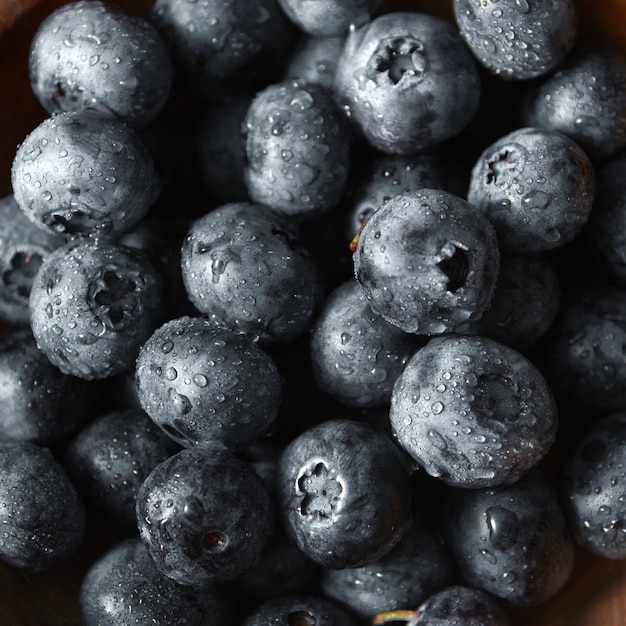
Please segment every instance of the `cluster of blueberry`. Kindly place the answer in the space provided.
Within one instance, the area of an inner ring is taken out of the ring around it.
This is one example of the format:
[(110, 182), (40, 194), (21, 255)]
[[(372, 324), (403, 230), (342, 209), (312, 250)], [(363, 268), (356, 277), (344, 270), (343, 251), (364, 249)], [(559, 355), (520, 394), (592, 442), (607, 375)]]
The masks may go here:
[[(601, 558), (626, 559), (626, 59), (578, 40), (575, 0), (452, 0), (454, 21), (372, 0), (156, 0), (148, 18), (98, 0), (79, 0), (58, 7), (39, 27), (30, 47), (31, 88), (49, 116), (18, 146), (11, 173), (13, 194), (0, 201), (0, 319), (8, 329), (0, 344), (0, 559), (33, 573), (67, 562), (87, 539), (92, 525), (107, 529), (110, 544), (83, 577), (79, 601), (82, 624), (218, 624), (310, 626), (403, 623), (412, 626), (505, 626), (511, 607), (537, 606), (560, 592), (572, 573), (576, 542)], [(590, 415), (549, 472), (549, 452), (577, 404)], [(579, 272), (589, 260), (597, 269)]]

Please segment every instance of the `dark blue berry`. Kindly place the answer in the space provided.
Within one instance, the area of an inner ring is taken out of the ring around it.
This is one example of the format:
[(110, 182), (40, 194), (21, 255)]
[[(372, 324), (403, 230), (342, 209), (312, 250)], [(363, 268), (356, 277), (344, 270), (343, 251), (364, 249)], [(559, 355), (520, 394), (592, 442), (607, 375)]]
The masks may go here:
[(158, 115), (168, 98), (172, 79), (172, 68), (168, 50), (155, 27), (145, 18), (128, 14), (119, 6), (95, 0), (72, 2), (56, 9), (41, 23), (31, 43), (29, 62), (30, 81), (34, 92), (42, 106), (49, 112), (93, 109), (108, 112), (136, 127), (145, 125)]
[(297, 41), (284, 69), (283, 78), (304, 80), (305, 82), (317, 84), (330, 90), (334, 89), (334, 84), (338, 60), (345, 42), (345, 35), (339, 35), (319, 37), (308, 36), (301, 34)]
[(361, 232), (354, 255), (355, 274), (373, 310), (391, 323), (408, 332), (428, 335), (461, 330), (471, 321), (480, 317), (490, 304), (498, 275), (499, 249), (494, 230), (489, 221), (463, 199), (448, 192), (432, 189), (423, 189), (395, 196), (374, 213)]
[(451, 485), (462, 487), (481, 487), (514, 482), (543, 458), (554, 441), (557, 429), (557, 409), (550, 388), (539, 370), (525, 357), (513, 349), (484, 337), (451, 335), (432, 339), (412, 357), (397, 380), (391, 397), (390, 420), (393, 433), (397, 440), (427, 473)]
[(410, 504), (409, 473), (406, 461), (386, 434), (359, 422), (336, 418), (310, 428), (288, 444), (281, 455), (277, 469), (278, 494), (284, 527), (288, 535), (309, 558), (319, 564), (334, 568), (355, 567), (376, 561), (387, 553), (398, 543), (409, 527), (411, 517)]
[(103, 240), (77, 239), (62, 246), (46, 257), (32, 285), (30, 297), (30, 317), (32, 330), (39, 347), (58, 368), (65, 373), (89, 380), (107, 378), (132, 368), (140, 348), (161, 321), (162, 307), (162, 280), (144, 254), (138, 250)]

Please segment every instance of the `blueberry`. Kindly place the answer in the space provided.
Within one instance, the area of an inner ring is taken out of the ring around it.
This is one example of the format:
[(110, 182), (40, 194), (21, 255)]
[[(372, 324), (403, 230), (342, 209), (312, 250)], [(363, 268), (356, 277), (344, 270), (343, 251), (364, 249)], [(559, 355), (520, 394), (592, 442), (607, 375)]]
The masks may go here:
[(527, 353), (549, 330), (557, 315), (561, 299), (561, 293), (559, 277), (550, 259), (541, 254), (502, 254), (500, 261), (500, 269), (495, 291), (490, 307), (480, 319), (470, 324), (468, 333), (488, 337), (505, 344), (521, 352)]
[(89, 510), (96, 519), (104, 520), (113, 527), (131, 529), (136, 528), (135, 504), (137, 494), (144, 480), (155, 466), (179, 450), (178, 446), (158, 428), (141, 409), (126, 409), (107, 412), (95, 418), (82, 428), (66, 448), (64, 462), (67, 471), (79, 490)]
[(334, 89), (334, 84), (338, 60), (345, 42), (345, 34), (320, 37), (307, 36), (301, 33), (290, 55), (283, 73), (283, 79), (301, 79), (308, 83), (318, 84), (330, 90)]
[(475, 62), (454, 25), (437, 16), (414, 12), (396, 12), (379, 16), (368, 24), (350, 33), (338, 64), (335, 86), (338, 101), (345, 110), (357, 131), (375, 148), (383, 152), (397, 154), (411, 154), (432, 146), (457, 135), (466, 127), (476, 112), (480, 94), (480, 82)]
[(454, 585), (446, 588), (432, 595), (414, 611), (393, 611), (376, 616), (371, 624), (380, 625), (388, 622), (405, 621), (408, 626), (509, 626), (509, 621), (507, 615), (499, 604), (491, 595), (473, 587)]
[(617, 412), (599, 419), (585, 430), (582, 437), (569, 449), (562, 465), (558, 483), (568, 525), (575, 539), (588, 550), (602, 557), (614, 559), (626, 559), (626, 507), (624, 503), (624, 485), (626, 481), (625, 459), (626, 455), (626, 412)]
[(559, 66), (571, 49), (576, 39), (578, 17), (574, 0), (558, 0), (549, 4), (539, 0), (507, 0), (498, 3), (495, 7), (470, 0), (454, 0), (453, 7), (460, 34), (482, 65), (499, 77), (509, 80), (527, 80), (542, 76)]
[(149, 16), (168, 44), (173, 58), (177, 78), (182, 88), (196, 98), (214, 100), (245, 90), (258, 88), (265, 85), (278, 73), (291, 46), (296, 29), (284, 14), (276, 0), (227, 0), (223, 2), (190, 2), (186, 0), (156, 0)]
[(374, 213), (361, 232), (354, 255), (355, 274), (373, 310), (388, 321), (406, 332), (425, 334), (439, 334), (463, 329), (471, 321), (480, 317), (490, 304), (498, 273), (499, 250), (493, 226), (482, 215), (464, 200), (448, 192), (432, 189), (422, 189), (395, 196)]
[(144, 544), (137, 538), (130, 538), (114, 545), (90, 565), (82, 581), (79, 595), (81, 622), (84, 626), (117, 626), (131, 623), (137, 626), (207, 626), (211, 624), (222, 624), (228, 621), (229, 610), (221, 588), (210, 586), (198, 593), (191, 589), (180, 585), (163, 575), (152, 560)]
[(291, 540), (314, 562), (332, 568), (357, 567), (374, 561), (385, 555), (398, 543), (409, 527), (411, 517), (410, 504), (409, 473), (406, 461), (386, 434), (359, 422), (335, 418), (309, 428), (287, 445), (280, 457), (277, 472), (278, 495), (284, 527)]
[(432, 339), (412, 357), (397, 380), (391, 397), (390, 420), (393, 433), (397, 440), (427, 473), (451, 485), (462, 487), (483, 487), (516, 481), (543, 458), (555, 439), (558, 419), (556, 405), (550, 389), (542, 374), (528, 359), (513, 349), (484, 337), (451, 335)]
[(323, 293), (323, 287), (318, 269), (305, 250), (293, 229), (288, 226), (284, 218), (263, 206), (244, 203), (232, 203), (219, 207), (193, 223), (183, 244), (181, 254), (182, 274), (189, 298), (199, 311), (229, 329), (246, 334), (266, 344), (289, 342), (306, 332), (310, 327)]
[(244, 173), (246, 185), (251, 199), (290, 216), (303, 217), (314, 217), (337, 206), (346, 188), (350, 164), (351, 131), (333, 100), (331, 91), (319, 85), (297, 80), (287, 80), (269, 86), (257, 93), (248, 110), (245, 120), (247, 166)]
[(372, 214), (386, 202), (397, 195), (425, 188), (431, 188), (445, 190), (462, 197), (466, 196), (466, 181), (460, 167), (440, 151), (430, 150), (416, 155), (406, 156), (374, 154), (358, 172), (359, 176), (346, 203), (346, 225), (347, 241), (352, 240)]
[(12, 194), (0, 199), (0, 319), (5, 323), (12, 326), (25, 326), (29, 324), (28, 302), (33, 279), (45, 257), (65, 241), (62, 237), (39, 228), (25, 216)]
[(89, 111), (58, 113), (45, 120), (26, 137), (17, 150), (13, 164), (11, 177), (15, 199), (20, 207), (33, 222), (54, 233), (68, 235), (82, 235), (87, 234), (115, 236), (128, 229), (144, 217), (159, 193), (160, 185), (151, 156), (135, 132), (123, 123), (111, 117)]
[(136, 364), (136, 380), (138, 396), (144, 411), (171, 437), (184, 446), (210, 443), (218, 441), (231, 448), (240, 449), (267, 434), (274, 422), (281, 399), (281, 387), (277, 369), (269, 355), (262, 350), (248, 337), (216, 326), (204, 318), (183, 317), (169, 321), (155, 331), (140, 349)]
[(481, 154), (472, 171), (467, 200), (485, 214), (494, 225), (502, 248), (516, 252), (542, 251), (559, 247), (572, 240), (588, 220), (595, 195), (595, 170), (585, 152), (570, 138), (558, 132), (546, 129), (525, 127), (515, 130), (496, 141)]
[(544, 602), (556, 594), (569, 579), (573, 565), (573, 545), (554, 485), (536, 468), (511, 485), (477, 489), (450, 490), (447, 496), (447, 512), (443, 535), (466, 584), (479, 588), (515, 606), (532, 606)]
[(554, 72), (542, 79), (529, 90), (523, 106), (524, 125), (546, 128), (563, 133), (578, 143), (594, 162), (608, 158), (626, 146), (626, 59), (621, 55), (603, 50), (581, 49), (571, 56)]
[(268, 600), (251, 611), (242, 622), (241, 626), (356, 626), (352, 617), (330, 600), (316, 595), (303, 594), (287, 595)]
[(599, 284), (589, 287), (583, 287), (566, 293), (555, 322), (542, 345), (542, 369), (559, 398), (587, 408), (604, 412), (623, 410), (626, 406), (626, 325), (625, 321), (626, 303), (626, 291), (622, 288)]
[(95, 109), (108, 112), (136, 127), (145, 125), (158, 115), (168, 98), (172, 79), (172, 68), (168, 50), (158, 32), (147, 19), (128, 14), (118, 6), (97, 0), (72, 2), (56, 9), (41, 23), (31, 43), (29, 61), (30, 80), (34, 93), (43, 107), (49, 112)]
[(3, 503), (0, 516), (3, 531), (0, 537), (0, 559), (18, 568), (32, 572), (44, 572), (66, 562), (75, 555), (82, 543), (85, 530), (85, 516), (82, 502), (74, 486), (48, 449), (26, 441), (4, 441), (0, 442), (0, 499)]
[(403, 369), (407, 361), (421, 343), (415, 335), (409, 335), (386, 321), (372, 311), (358, 283), (353, 278), (334, 290), (328, 297), (311, 333), (311, 350), (314, 378), (322, 390), (349, 406), (370, 407), (389, 403), (394, 382)]
[(324, 569), (322, 575), (322, 587), (326, 595), (366, 623), (370, 623), (373, 616), (378, 613), (419, 605), (434, 593), (455, 582), (457, 576), (454, 564), (439, 535), (423, 516), (415, 518), (411, 527), (393, 550), (376, 562), (356, 568), (345, 568), (340, 570)]
[(262, 481), (249, 464), (222, 447), (207, 445), (182, 450), (155, 467), (144, 482), (137, 497), (136, 513), (140, 535), (161, 572), (181, 584), (200, 589), (212, 583), (232, 580), (249, 568), (257, 561), (273, 530), (273, 519), (270, 497)]
[(350, 29), (359, 27), (369, 22), (384, 0), (324, 0), (320, 2), (310, 2), (306, 0), (279, 0), (279, 4), (287, 16), (303, 31), (309, 35), (319, 38), (344, 34)]
[(86, 381), (61, 373), (37, 347), (30, 330), (23, 329), (6, 334), (0, 341), (0, 379), (2, 383), (2, 402), (0, 406), (0, 437), (16, 440), (27, 441), (46, 446), (60, 443), (78, 430), (87, 420), (96, 395), (96, 389)]
[(137, 250), (103, 240), (78, 239), (61, 246), (46, 257), (32, 285), (29, 304), (32, 331), (39, 347), (62, 372), (89, 380), (106, 378), (132, 368), (140, 348), (160, 322), (162, 289), (162, 280), (145, 255)]

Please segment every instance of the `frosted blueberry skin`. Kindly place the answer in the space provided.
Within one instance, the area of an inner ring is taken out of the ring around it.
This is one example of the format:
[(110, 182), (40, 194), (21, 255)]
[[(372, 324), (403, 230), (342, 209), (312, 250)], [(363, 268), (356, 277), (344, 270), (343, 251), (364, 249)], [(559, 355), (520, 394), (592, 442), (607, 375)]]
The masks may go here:
[(469, 490), (450, 490), (447, 496), (444, 538), (466, 584), (483, 590), (515, 606), (533, 606), (544, 602), (557, 593), (569, 579), (573, 565), (573, 544), (556, 491), (552, 483), (538, 470), (532, 470), (511, 485)]
[(282, 452), (277, 467), (277, 491), (284, 529), (288, 536), (308, 558), (321, 565), (333, 568), (357, 567), (381, 558), (397, 544), (408, 529), (411, 523), (409, 472), (406, 460), (387, 435), (359, 422), (342, 419), (333, 419), (309, 428), (289, 443)]
[(548, 384), (538, 369), (525, 357), (513, 349), (484, 337), (451, 335), (432, 339), (411, 358), (394, 386), (389, 415), (393, 436), (427, 473), (452, 486), (476, 488), (514, 482), (543, 458), (555, 439), (558, 421), (556, 404)]
[(29, 303), (31, 327), (38, 346), (63, 373), (90, 380), (107, 378), (133, 368), (140, 347), (162, 320), (162, 279), (143, 252), (108, 241), (84, 238), (68, 242), (46, 257), (32, 285)]
[(457, 578), (456, 569), (439, 535), (424, 519), (414, 518), (413, 524), (394, 549), (379, 560), (357, 568), (345, 568), (340, 570), (324, 569), (322, 573), (322, 589), (329, 598), (345, 608), (365, 623), (369, 623), (375, 614), (400, 608), (406, 608), (419, 605), (434, 593), (455, 582)]
[(182, 276), (190, 301), (201, 312), (220, 325), (249, 336), (265, 345), (290, 342), (304, 333), (310, 328), (323, 294), (323, 287), (320, 272), (307, 253), (293, 230), (281, 216), (263, 206), (246, 203), (231, 203), (217, 208), (193, 223), (182, 245), (181, 258)]
[(468, 0), (454, 0), (453, 7), (455, 17), (461, 36), (483, 67), (504, 80), (530, 80), (546, 74), (558, 66), (570, 51), (576, 39), (578, 22), (576, 7), (573, 0), (558, 0), (549, 4), (539, 0), (505, 0), (498, 3), (496, 7)]
[(230, 611), (220, 587), (208, 587), (200, 593), (180, 585), (163, 575), (151, 558), (144, 544), (137, 538), (131, 538), (114, 545), (95, 561), (88, 569), (81, 583), (79, 598), (81, 622), (84, 626), (117, 626), (128, 623), (138, 626), (206, 626), (210, 624), (227, 623)]
[(289, 19), (301, 30), (311, 36), (319, 38), (344, 34), (351, 28), (357, 28), (369, 22), (382, 4), (384, 0), (325, 0), (313, 2), (306, 0), (278, 0), (280, 6)]
[(593, 423), (568, 452), (561, 466), (558, 484), (564, 511), (570, 530), (578, 543), (588, 550), (604, 558), (626, 559), (626, 506), (624, 502), (624, 486), (626, 482), (626, 412), (620, 412), (608, 415)]
[(85, 530), (85, 515), (82, 502), (74, 486), (49, 450), (29, 442), (2, 440), (0, 444), (0, 497), (4, 505), (0, 513), (0, 521), (3, 531), (0, 537), (0, 560), (21, 569), (31, 572), (47, 571), (65, 562), (76, 553), (82, 542)]
[(491, 595), (475, 588), (456, 585), (442, 590), (434, 594), (419, 607), (415, 626), (509, 626), (509, 621), (503, 609)]
[(549, 330), (557, 315), (561, 300), (560, 279), (551, 262), (546, 256), (539, 254), (502, 254), (500, 260), (500, 271), (491, 305), (479, 320), (470, 323), (468, 333), (488, 337), (524, 353), (528, 352)]
[(375, 154), (362, 168), (348, 199), (343, 204), (346, 208), (346, 237), (349, 242), (374, 212), (386, 202), (397, 195), (426, 188), (446, 190), (463, 198), (466, 194), (467, 183), (460, 167), (441, 152), (431, 150), (420, 154), (407, 156)]
[(97, 0), (72, 2), (56, 9), (41, 23), (31, 42), (29, 57), (29, 74), (32, 88), (38, 100), (48, 113), (94, 109), (109, 113), (134, 127), (141, 127), (153, 120), (161, 111), (169, 95), (172, 78), (172, 65), (167, 47), (155, 27), (145, 18), (128, 14), (118, 6)]
[(498, 275), (499, 249), (494, 229), (485, 217), (462, 198), (441, 190), (423, 189), (395, 196), (374, 213), (362, 229), (353, 257), (355, 274), (373, 310), (389, 322), (410, 333), (433, 335), (464, 329), (469, 322), (480, 317), (490, 304)]
[(151, 156), (137, 134), (124, 123), (112, 117), (90, 111), (58, 113), (45, 120), (26, 137), (17, 150), (12, 167), (11, 178), (15, 200), (30, 220), (49, 232), (66, 235), (99, 235), (116, 236), (128, 229), (144, 217), (159, 194), (160, 184)]
[(252, 566), (257, 561), (273, 530), (274, 522), (269, 494), (263, 482), (250, 465), (222, 447), (206, 446), (184, 449), (155, 467), (143, 484), (137, 498), (136, 514), (140, 536), (161, 572), (178, 583), (201, 590), (211, 583), (232, 580)]
[(251, 611), (242, 622), (240, 626), (356, 626), (354, 619), (345, 611), (330, 600), (320, 596), (305, 594), (295, 594), (273, 598), (268, 600)]
[(84, 500), (89, 514), (93, 515), (94, 519), (105, 520), (114, 527), (136, 530), (136, 496), (144, 480), (156, 465), (181, 449), (156, 426), (141, 409), (127, 409), (107, 412), (97, 417), (84, 426), (69, 443), (64, 453), (64, 466)]
[(0, 405), (0, 437), (20, 441), (26, 441), (45, 446), (60, 443), (78, 430), (89, 418), (97, 390), (92, 384), (75, 377), (66, 375), (53, 365), (44, 353), (38, 349), (30, 330), (22, 329), (6, 334), (0, 341), (0, 379), (2, 383), (2, 401)]
[(64, 243), (64, 238), (55, 234), (43, 231), (26, 217), (11, 194), (0, 199), (0, 320), (12, 327), (28, 326), (29, 322), (28, 303), (32, 282), (44, 258), (52, 251)]
[(319, 37), (308, 36), (302, 33), (295, 43), (283, 72), (283, 79), (299, 79), (309, 83), (317, 84), (329, 90), (333, 90), (338, 60), (341, 54), (345, 41), (345, 34)]
[(593, 210), (583, 232), (602, 264), (619, 284), (626, 285), (626, 152), (622, 151), (610, 158), (598, 167), (596, 193)]
[(314, 379), (321, 389), (346, 405), (366, 408), (388, 404), (395, 379), (400, 375), (407, 361), (423, 341), (412, 335), (407, 334), (372, 311), (358, 283), (353, 279), (335, 289), (328, 297), (311, 331), (310, 347)]
[(473, 117), (478, 107), (480, 92), (480, 82), (476, 64), (454, 25), (436, 16), (414, 12), (397, 12), (379, 16), (366, 25), (350, 33), (338, 64), (335, 85), (336, 99), (345, 110), (356, 130), (378, 151), (395, 154), (412, 154), (456, 136), (464, 129)]
[(218, 3), (190, 2), (186, 0), (156, 0), (150, 14), (150, 18), (165, 40), (172, 56), (177, 80), (182, 88), (197, 98), (208, 100), (220, 99), (243, 90), (258, 89), (267, 84), (281, 69), (290, 49), (297, 29), (284, 14), (276, 0), (227, 0)]
[(546, 128), (563, 133), (578, 143), (590, 158), (597, 162), (610, 157), (626, 146), (626, 57), (613, 52), (583, 49), (573, 54), (553, 72), (531, 87), (523, 104), (522, 111), (524, 125)]
[(257, 94), (251, 103), (245, 118), (245, 152), (247, 164), (244, 173), (246, 186), (253, 201), (268, 206), (289, 216), (314, 218), (338, 205), (346, 189), (350, 164), (351, 132), (341, 112), (333, 101), (332, 93), (324, 87), (299, 80), (287, 80), (268, 86)]
[(595, 195), (596, 180), (595, 169), (584, 151), (573, 140), (558, 132), (546, 129), (526, 127), (515, 130), (501, 138), (484, 150), (472, 169), (467, 199), (488, 218), (495, 227), (502, 249), (514, 252), (536, 252), (557, 248), (572, 240), (589, 219)]
[(589, 409), (605, 412), (619, 411), (626, 408), (626, 326), (624, 322), (626, 309), (626, 290), (613, 286), (598, 285), (567, 292), (554, 323), (541, 346), (541, 367), (558, 397)]
[(270, 356), (245, 335), (217, 327), (205, 318), (182, 317), (167, 322), (153, 333), (140, 349), (136, 363), (136, 381), (138, 397), (146, 413), (173, 439), (185, 447), (219, 441), (229, 448), (240, 449), (267, 435), (273, 424), (281, 401), (281, 384), (277, 368)]

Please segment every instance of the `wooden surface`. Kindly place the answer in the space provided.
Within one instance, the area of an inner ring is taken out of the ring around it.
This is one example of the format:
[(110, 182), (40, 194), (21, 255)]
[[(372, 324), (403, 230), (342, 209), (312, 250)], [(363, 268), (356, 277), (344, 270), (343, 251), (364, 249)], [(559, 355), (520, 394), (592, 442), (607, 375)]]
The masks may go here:
[[(46, 115), (30, 91), (27, 74), (27, 52), (29, 43), (38, 24), (55, 7), (64, 3), (60, 0), (0, 0), (0, 75), (2, 79), (0, 90), (0, 195), (10, 193), (10, 167), (17, 145)], [(576, 556), (576, 566), (572, 578), (561, 592), (546, 604), (531, 609), (511, 611), (512, 626), (626, 626), (626, 562), (596, 558), (579, 549)], [(53, 572), (37, 575), (27, 575), (0, 563), (0, 624), (4, 626), (75, 626), (78, 622), (77, 594), (81, 579), (90, 562), (109, 545), (110, 539), (95, 530), (92, 538), (71, 562)], [(594, 37), (626, 51), (626, 0), (578, 0), (581, 28), (586, 37)], [(393, 1), (390, 8), (403, 8), (427, 11), (450, 17), (451, 12), (449, 0)], [(147, 0), (127, 0), (120, 3), (135, 12), (145, 13), (151, 2)]]

